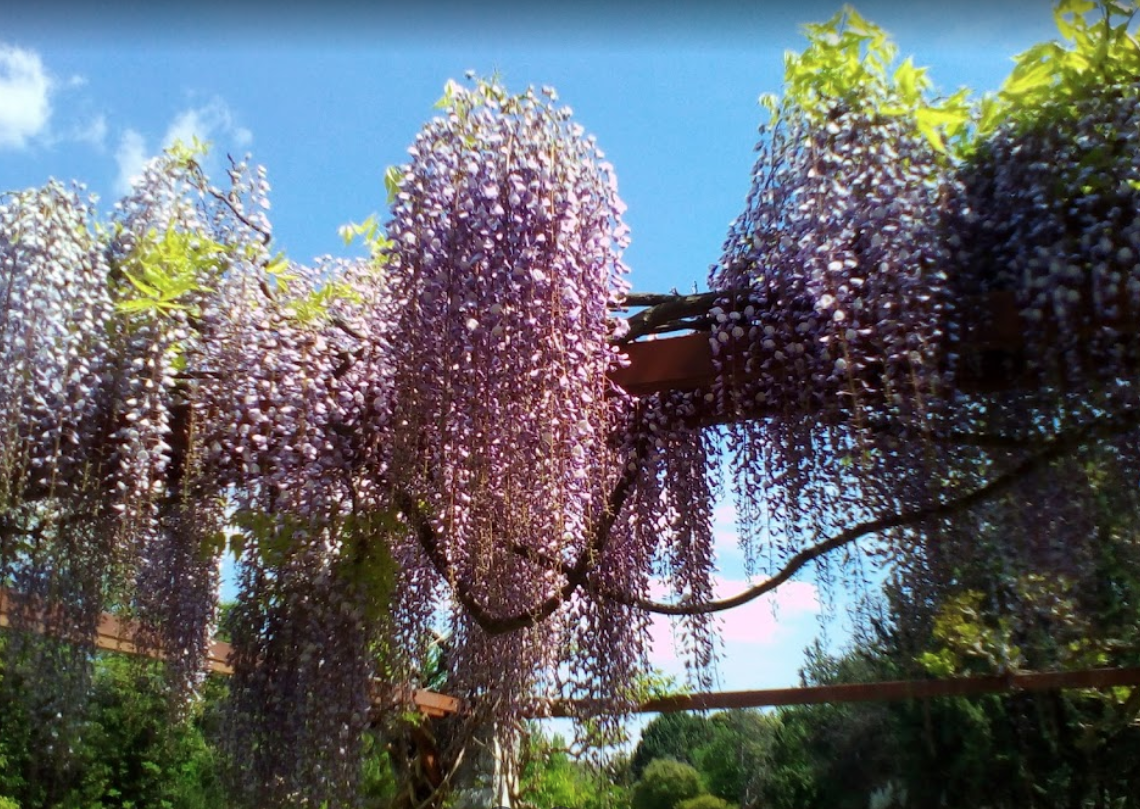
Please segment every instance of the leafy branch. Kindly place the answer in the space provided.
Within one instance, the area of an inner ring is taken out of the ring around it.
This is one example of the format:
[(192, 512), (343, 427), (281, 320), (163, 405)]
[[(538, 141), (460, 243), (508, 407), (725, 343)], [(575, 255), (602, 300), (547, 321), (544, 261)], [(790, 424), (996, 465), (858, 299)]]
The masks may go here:
[(990, 133), (1002, 122), (1010, 119), (1022, 125), (1035, 123), (1043, 109), (1051, 109), (1063, 114), (1067, 104), (1106, 87), (1133, 83), (1140, 74), (1140, 44), (1131, 29), (1140, 7), (1135, 0), (1059, 0), (1054, 7), (1054, 21), (1063, 41), (1054, 40), (1037, 44), (1015, 57), (1015, 67), (996, 95), (988, 94), (980, 103), (978, 134)]
[(138, 296), (124, 298), (116, 303), (117, 311), (127, 314), (145, 313), (158, 315), (180, 310), (196, 315), (198, 310), (191, 300), (195, 295), (212, 291), (204, 282), (221, 274), (225, 263), (226, 247), (201, 235), (171, 228), (166, 230), (160, 238), (155, 229), (151, 229), (136, 247), (120, 269), (121, 275), (137, 290)]

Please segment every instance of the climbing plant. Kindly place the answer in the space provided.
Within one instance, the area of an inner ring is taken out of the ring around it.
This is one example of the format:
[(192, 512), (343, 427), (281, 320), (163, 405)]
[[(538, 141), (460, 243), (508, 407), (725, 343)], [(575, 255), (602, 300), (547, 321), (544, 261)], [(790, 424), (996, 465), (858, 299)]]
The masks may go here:
[[(999, 94), (974, 104), (964, 91), (945, 98), (878, 28), (851, 9), (807, 30), (807, 49), (787, 57), (785, 94), (769, 98), (746, 208), (731, 227), (694, 326), (707, 332), (717, 380), (703, 389), (634, 396), (611, 381), (623, 360), (626, 229), (612, 165), (550, 89), (511, 94), (497, 80), (451, 83), (402, 164), (386, 172), (389, 213), (343, 231), (368, 243), (367, 257), (298, 264), (275, 250), (264, 169), (234, 160), (221, 187), (202, 171), (200, 144), (180, 145), (153, 162), (106, 222), (80, 188), (58, 185), (4, 195), (0, 216), (0, 460), (0, 578), (13, 607), (4, 665), (50, 675), (26, 680), (52, 762), (65, 763), (68, 734), (79, 733), (95, 623), (104, 609), (134, 616), (145, 628), (139, 643), (164, 657), (173, 712), (184, 711), (201, 681), (205, 644), (214, 623), (219, 556), (236, 557), (240, 596), (227, 621), (235, 649), (225, 735), (236, 797), (251, 805), (351, 805), (374, 703), (394, 712), (421, 678), (438, 623), (450, 633), (446, 683), (472, 709), (447, 732), (449, 762), (490, 723), (509, 749), (522, 720), (553, 698), (567, 701), (593, 739), (610, 738), (636, 697), (653, 612), (677, 615), (698, 684), (714, 659), (714, 613), (759, 597), (810, 564), (858, 580), (866, 563), (885, 564), (921, 623), (955, 586), (955, 570), (984, 554), (1016, 582), (1081, 566), (1103, 515), (1101, 482), (1068, 493), (1098, 447), (1105, 474), (1124, 485), (1137, 476), (1136, 338), (1125, 325), (1140, 303), (1140, 157), (1132, 5), (1060, 3), (1060, 42), (1027, 52)], [(967, 387), (978, 295), (1009, 295), (1026, 350), (999, 369), (1010, 383), (997, 392)], [(721, 601), (713, 598), (712, 506), (722, 463), (731, 477), (753, 587)], [(995, 555), (982, 525), (1009, 527), (1010, 542)], [(652, 600), (658, 577), (669, 595)]]

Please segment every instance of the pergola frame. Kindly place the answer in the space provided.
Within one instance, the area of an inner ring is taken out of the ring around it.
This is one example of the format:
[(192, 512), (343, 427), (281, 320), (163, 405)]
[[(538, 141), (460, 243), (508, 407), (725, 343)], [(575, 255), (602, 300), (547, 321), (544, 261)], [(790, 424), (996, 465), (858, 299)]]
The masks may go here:
[[(724, 709), (818, 703), (914, 699), (1076, 688), (1102, 689), (1120, 686), (1140, 686), (1140, 668), (1105, 669), (1099, 668), (1057, 672), (1011, 672), (999, 675), (692, 694), (651, 699), (634, 709), (634, 713)], [(1027, 382), (1023, 323), (1013, 293), (993, 293), (984, 298), (960, 302), (961, 311), (970, 315), (954, 348), (961, 357), (955, 382), (962, 391), (982, 392), (1014, 388)], [(717, 377), (708, 333), (699, 330), (688, 334), (625, 342), (621, 347), (629, 362), (610, 376), (617, 385), (635, 395), (711, 388)], [(717, 300), (714, 292), (697, 295), (630, 295), (629, 303), (648, 307), (630, 319), (636, 337), (705, 325), (702, 315)], [(105, 613), (99, 622), (95, 640), (96, 649), (159, 657), (161, 653), (146, 650), (136, 643), (137, 625)], [(420, 688), (408, 694), (409, 701), (428, 717), (441, 717), (464, 710), (459, 699)], [(230, 644), (212, 639), (207, 664), (211, 674), (232, 675)], [(1135, 332), (1138, 326), (1125, 311), (1110, 321), (1102, 317), (1080, 321), (1123, 332)], [(536, 705), (535, 716), (572, 716), (571, 703)], [(0, 628), (10, 626), (11, 597), (0, 589)]]

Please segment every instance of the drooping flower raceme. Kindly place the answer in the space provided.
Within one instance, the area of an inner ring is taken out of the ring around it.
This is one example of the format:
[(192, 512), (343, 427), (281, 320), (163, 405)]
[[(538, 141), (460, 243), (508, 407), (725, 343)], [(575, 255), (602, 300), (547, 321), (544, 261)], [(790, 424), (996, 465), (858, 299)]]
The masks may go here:
[(785, 101), (773, 126), (764, 130), (746, 208), (730, 229), (723, 259), (711, 277), (712, 287), (727, 292), (723, 304), (713, 311), (712, 347), (722, 378), (715, 396), (735, 467), (742, 540), (756, 561), (773, 571), (809, 542), (882, 510), (897, 509), (928, 499), (926, 469), (932, 468), (932, 447), (923, 439), (939, 429), (938, 410), (953, 382), (949, 327), (954, 302), (945, 271), (946, 253), (940, 230), (940, 207), (949, 183), (948, 164), (908, 116), (883, 111), (899, 97), (888, 81), (869, 72), (847, 95), (817, 98), (813, 107), (793, 98)]
[(607, 448), (613, 422), (607, 371), (616, 362), (606, 310), (623, 292), (621, 250), (627, 238), (612, 170), (599, 149), (570, 118), (570, 113), (532, 91), (510, 97), (496, 84), (481, 83), (470, 89), (449, 84), (443, 114), (425, 126), (410, 149), (411, 162), (401, 168), (387, 234), (392, 243), (387, 256), (396, 316), (390, 337), (394, 374), (391, 485), (415, 497), (430, 523), (436, 547), (399, 560), (405, 571), (432, 564), (445, 583), (483, 614), (480, 623), (461, 610), (454, 619), (459, 646), (452, 662), (456, 686), (463, 693), (482, 693), (501, 707), (532, 691), (541, 672), (555, 671), (565, 613), (525, 632), (496, 638), (487, 628), (537, 609), (558, 595), (590, 542), (615, 478), (614, 450)]

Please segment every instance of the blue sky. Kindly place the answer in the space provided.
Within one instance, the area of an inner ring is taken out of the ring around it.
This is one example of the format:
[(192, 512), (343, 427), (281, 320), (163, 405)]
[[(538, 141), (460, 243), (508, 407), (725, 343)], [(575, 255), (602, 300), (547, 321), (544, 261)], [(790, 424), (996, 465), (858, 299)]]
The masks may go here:
[[(635, 290), (704, 289), (709, 265), (717, 260), (728, 223), (739, 213), (748, 187), (761, 93), (780, 91), (783, 52), (804, 45), (798, 25), (831, 17), (841, 4), (815, 0), (739, 3), (618, 2), (556, 5), (500, 2), (401, 4), (325, 2), (317, 12), (288, 5), (209, 2), (180, 4), (8, 3), (0, 13), (0, 191), (43, 184), (49, 177), (83, 181), (108, 209), (144, 160), (178, 137), (198, 136), (213, 143), (213, 169), (219, 171), (224, 153), (251, 155), (268, 168), (277, 245), (297, 261), (346, 252), (336, 228), (384, 209), (383, 172), (399, 161), (449, 78), (497, 72), (510, 89), (552, 84), (616, 167), (633, 241), (626, 254)], [(911, 53), (942, 91), (996, 89), (1010, 68), (1010, 56), (1055, 35), (1048, 0), (909, 0), (854, 3), (860, 12), (892, 33), (903, 57)], [(805, 645), (818, 633), (816, 592), (810, 581), (784, 587), (777, 596), (779, 621), (772, 621), (771, 603), (754, 605), (728, 619), (721, 685), (729, 690), (793, 685)], [(721, 509), (725, 579), (742, 580), (742, 568), (732, 552), (732, 517)], [(677, 662), (662, 647), (657, 662), (679, 672)]]

